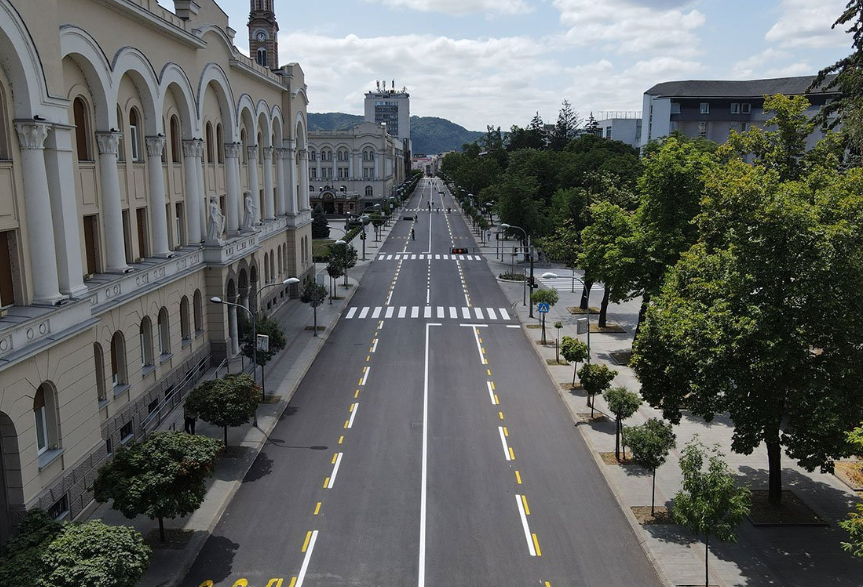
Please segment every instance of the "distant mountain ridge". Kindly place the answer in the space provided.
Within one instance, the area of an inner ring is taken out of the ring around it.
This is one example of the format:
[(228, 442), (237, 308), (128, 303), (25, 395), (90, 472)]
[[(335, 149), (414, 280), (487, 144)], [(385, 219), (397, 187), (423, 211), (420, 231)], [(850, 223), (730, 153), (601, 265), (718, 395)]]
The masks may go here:
[[(414, 153), (429, 154), (435, 154), (455, 150), (460, 150), (463, 144), (472, 142), (485, 134), (484, 132), (470, 131), (448, 120), (437, 117), (425, 117), (411, 116), (411, 136)], [(316, 131), (347, 130), (364, 121), (364, 116), (341, 113), (308, 113), (309, 131)]]

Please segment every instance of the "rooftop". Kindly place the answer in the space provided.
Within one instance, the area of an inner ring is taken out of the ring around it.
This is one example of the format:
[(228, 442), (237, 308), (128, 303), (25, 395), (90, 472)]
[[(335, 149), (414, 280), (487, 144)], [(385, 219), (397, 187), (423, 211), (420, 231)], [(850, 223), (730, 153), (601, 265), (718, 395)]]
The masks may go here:
[[(806, 94), (809, 87), (816, 76), (806, 76), (753, 80), (692, 80), (663, 82), (648, 89), (645, 93), (656, 96), (669, 97), (760, 97), (773, 94), (800, 95)], [(811, 93), (824, 93), (820, 88)], [(834, 88), (828, 93), (839, 93)], [(828, 80), (832, 79), (831, 75)]]

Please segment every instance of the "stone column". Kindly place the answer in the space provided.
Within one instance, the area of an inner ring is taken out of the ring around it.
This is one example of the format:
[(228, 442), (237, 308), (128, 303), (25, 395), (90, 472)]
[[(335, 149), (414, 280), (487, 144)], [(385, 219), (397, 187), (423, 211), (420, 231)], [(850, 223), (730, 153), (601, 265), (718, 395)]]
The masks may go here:
[(33, 285), (33, 302), (39, 304), (55, 304), (66, 297), (60, 294), (57, 267), (57, 261), (48, 181), (44, 153), (44, 146), (50, 127), (46, 122), (16, 122), (16, 129), (18, 134), (25, 195), (24, 199)]
[(105, 231), (106, 249), (106, 272), (122, 273), (127, 272), (129, 268), (125, 259), (126, 250), (124, 238), (122, 210), (117, 162), (118, 148), (122, 133), (114, 131), (97, 133), (96, 137), (99, 151), (99, 162), (102, 198), (102, 225)]
[(332, 186), (334, 186), (338, 179), (338, 175), (337, 170), (338, 158), (334, 152), (332, 162), (332, 172), (331, 181), (328, 183)]
[(349, 179), (353, 179), (355, 178), (354, 171), (354, 167), (355, 153), (350, 153), (350, 151), (348, 156), (349, 164)]
[(226, 212), (227, 230), (228, 236), (234, 236), (239, 232), (240, 226), (239, 213), (240, 199), (240, 175), (239, 162), (240, 150), (242, 147), (241, 143), (226, 143), (224, 146), (225, 150), (226, 166), (226, 183), (227, 193)]
[(206, 146), (203, 139), (197, 139), (199, 146), (199, 155), (200, 163), (197, 167), (198, 188), (201, 198), (200, 228), (202, 238), (205, 238), (207, 233), (207, 222), (209, 205), (204, 174), (205, 165), (203, 160)]
[(150, 136), (145, 139), (148, 155), (147, 163), (150, 188), (150, 217), (153, 241), (153, 257), (167, 257), (171, 256), (168, 239), (164, 174), (162, 168), (162, 153), (166, 142), (163, 136)]
[(281, 148), (276, 148), (276, 199), (275, 212), (276, 216), (283, 216), (286, 212), (286, 203), (287, 191), (285, 183), (285, 171), (286, 161), (288, 156), (287, 149)]
[(231, 342), (231, 349), (230, 356), (236, 356), (239, 352), (239, 335), (237, 327), (237, 310), (235, 306), (228, 306), (228, 314), (229, 330)]
[(203, 185), (198, 184), (199, 172), (202, 176), (202, 158), (204, 146), (201, 139), (183, 140), (184, 170), (184, 179), (185, 197), (188, 208), (187, 213), (187, 222), (189, 234), (188, 240), (190, 244), (198, 244), (203, 240), (202, 223), (202, 218), (204, 214), (203, 197)]
[(299, 152), (299, 170), (298, 170), (300, 185), (299, 184), (298, 202), (300, 211), (309, 211), (309, 180), (308, 176), (309, 172), (308, 161), (308, 151), (302, 148)]
[(378, 179), (380, 177), (379, 170), (379, 161), (380, 157), (379, 153), (375, 152), (374, 155), (374, 179)]
[(298, 208), (297, 202), (298, 190), (295, 170), (296, 166), (296, 151), (294, 147), (294, 141), (285, 141), (286, 146), (285, 170), (286, 196), (287, 200), (286, 205), (286, 213), (291, 216), (296, 215)]
[(87, 293), (88, 289), (82, 280), (84, 272), (79, 225), (80, 219), (77, 204), (74, 176), (72, 127), (67, 125), (54, 125), (53, 131), (48, 137), (45, 158), (55, 236), (55, 252), (58, 263), (58, 276), (60, 292), (74, 298)]
[(258, 149), (257, 145), (247, 146), (248, 160), (248, 183), (254, 204), (258, 208), (257, 216), (260, 220), (263, 212), (261, 209), (259, 180), (258, 171)]
[(264, 147), (263, 152), (264, 195), (264, 210), (259, 211), (261, 217), (266, 220), (270, 220), (274, 219), (274, 196), (273, 173), (273, 147)]

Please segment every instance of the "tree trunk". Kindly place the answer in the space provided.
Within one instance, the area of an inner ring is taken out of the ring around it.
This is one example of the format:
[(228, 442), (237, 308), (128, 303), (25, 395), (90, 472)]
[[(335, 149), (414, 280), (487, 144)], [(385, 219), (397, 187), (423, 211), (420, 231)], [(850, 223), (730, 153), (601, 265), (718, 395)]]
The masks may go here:
[(616, 419), (615, 442), (615, 450), (616, 460), (620, 463), (620, 427), (621, 421), (619, 415)]
[(572, 382), (572, 387), (576, 386), (575, 385), (576, 376), (577, 372), (577, 368), (578, 362), (574, 363), (573, 377)]
[(766, 442), (768, 454), (769, 476), (769, 488), (768, 501), (771, 505), (780, 506), (782, 497), (781, 464), (781, 444), (776, 440)]
[(588, 397), (589, 404), (591, 408), (591, 421), (594, 417), (594, 396), (591, 392), (590, 394), (589, 392)]
[(652, 485), (651, 508), (651, 516), (655, 515), (655, 484), (656, 468), (653, 468), (652, 475)]
[(590, 291), (592, 287), (593, 281), (584, 281), (584, 287), (580, 303), (580, 308), (583, 310), (589, 310), (589, 297)]
[(635, 331), (633, 340), (633, 344), (638, 339), (640, 326), (641, 326), (644, 320), (649, 303), (650, 299), (649, 295), (645, 292), (642, 297), (642, 302), (640, 307), (638, 316), (638, 320)]
[(228, 427), (226, 426), (223, 427), (224, 433), (224, 443), (226, 449), (228, 446)]
[(609, 288), (606, 286), (602, 300), (598, 322), (598, 327), (602, 328), (606, 327), (607, 314), (607, 310), (609, 302), (610, 292)]
[(708, 567), (709, 549), (709, 533), (705, 537), (705, 587), (709, 587), (709, 571)]
[(164, 525), (163, 519), (164, 518), (160, 517), (158, 518), (159, 526), (160, 538), (160, 542), (164, 543), (166, 540)]

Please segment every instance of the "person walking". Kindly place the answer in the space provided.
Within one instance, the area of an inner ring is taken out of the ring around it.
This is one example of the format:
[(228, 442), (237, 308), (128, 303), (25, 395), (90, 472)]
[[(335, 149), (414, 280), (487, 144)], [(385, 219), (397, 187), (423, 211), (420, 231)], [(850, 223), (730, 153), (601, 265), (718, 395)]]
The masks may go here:
[(414, 216), (414, 221), (417, 222), (418, 220), (418, 216), (416, 213)]
[(198, 414), (190, 409), (184, 404), (184, 429), (187, 434), (195, 435), (196, 421), (198, 417)]
[(415, 240), (415, 231), (412, 227), (411, 229), (411, 236), (412, 240)]

